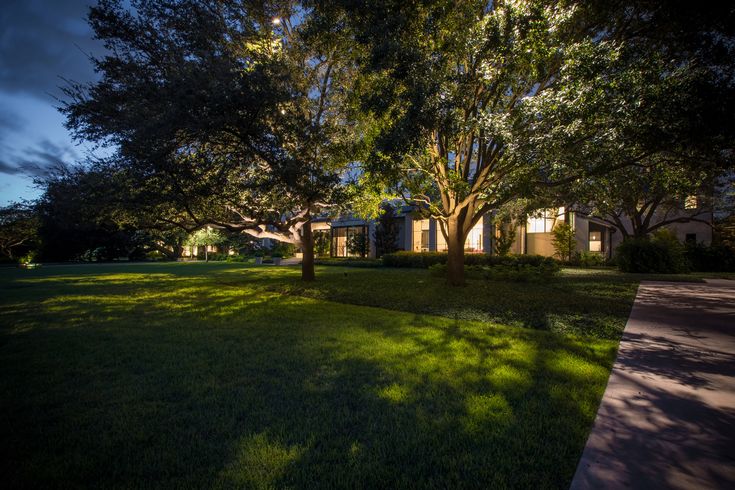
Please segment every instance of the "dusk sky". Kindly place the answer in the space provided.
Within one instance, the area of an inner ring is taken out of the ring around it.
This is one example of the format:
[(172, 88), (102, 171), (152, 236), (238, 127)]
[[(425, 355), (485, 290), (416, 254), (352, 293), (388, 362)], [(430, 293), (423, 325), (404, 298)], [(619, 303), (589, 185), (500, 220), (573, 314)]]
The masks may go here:
[(65, 118), (56, 110), (60, 103), (54, 98), (62, 96), (59, 86), (64, 84), (62, 78), (83, 82), (93, 80), (95, 75), (85, 53), (101, 53), (100, 43), (92, 39), (92, 33), (86, 21), (89, 6), (95, 0), (3, 0), (0, 10), (0, 206), (12, 201), (37, 197), (40, 193), (33, 185), (33, 177), (41, 174), (50, 166), (60, 162), (71, 163), (84, 160), (92, 145), (75, 143), (63, 125)]

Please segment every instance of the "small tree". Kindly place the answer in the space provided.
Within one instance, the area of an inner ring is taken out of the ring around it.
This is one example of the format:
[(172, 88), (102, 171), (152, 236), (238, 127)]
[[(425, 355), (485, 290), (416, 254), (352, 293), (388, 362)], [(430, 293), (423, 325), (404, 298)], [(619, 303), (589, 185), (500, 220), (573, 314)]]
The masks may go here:
[(376, 250), (376, 255), (379, 257), (385, 254), (394, 252), (398, 249), (397, 242), (399, 232), (397, 224), (395, 220), (396, 216), (393, 205), (386, 203), (381, 206), (381, 212), (378, 219), (374, 233), (374, 238)]
[(225, 240), (222, 234), (218, 231), (209, 227), (206, 227), (195, 232), (191, 235), (187, 243), (188, 245), (196, 247), (203, 246), (205, 247), (205, 262), (208, 262), (208, 247), (220, 244)]
[(347, 243), (347, 249), (350, 254), (354, 254), (359, 255), (363, 257), (367, 255), (367, 244), (366, 235), (363, 233), (358, 233), (349, 236)]
[(569, 262), (574, 254), (576, 248), (575, 231), (569, 223), (559, 223), (553, 228), (552, 233), (553, 237), (552, 244), (556, 252), (556, 255), (564, 262)]
[(515, 240), (515, 234), (516, 228), (512, 222), (501, 222), (497, 224), (499, 232), (494, 242), (495, 253), (500, 256), (504, 256), (508, 255)]

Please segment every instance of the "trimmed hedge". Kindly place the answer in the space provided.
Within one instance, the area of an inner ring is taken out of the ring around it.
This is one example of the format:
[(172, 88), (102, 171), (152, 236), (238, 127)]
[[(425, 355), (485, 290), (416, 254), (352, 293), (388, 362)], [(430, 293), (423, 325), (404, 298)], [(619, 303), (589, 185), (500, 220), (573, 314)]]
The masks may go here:
[[(501, 266), (520, 267), (518, 266), (527, 265), (532, 267), (549, 266), (553, 264), (558, 267), (557, 261), (550, 257), (546, 257), (538, 255), (510, 255), (502, 256), (483, 254), (466, 254), (464, 257), (465, 266), (480, 266), (484, 267)], [(447, 260), (448, 254), (443, 252), (409, 252), (404, 251), (383, 255), (383, 264), (388, 267), (421, 268), (428, 268), (437, 264), (446, 264)]]
[(361, 258), (320, 258), (315, 260), (315, 265), (338, 266), (363, 268), (374, 268), (381, 267), (385, 264), (379, 259)]
[(382, 258), (383, 265), (390, 267), (417, 268), (428, 268), (433, 265), (438, 264), (445, 264), (447, 261), (447, 253), (435, 252), (417, 252), (402, 251), (394, 253), (384, 254)]
[(685, 250), (685, 254), (692, 270), (699, 272), (731, 272), (735, 271), (735, 251), (727, 246), (721, 245), (717, 245), (707, 246), (701, 243), (695, 244), (687, 244)]
[(679, 273), (688, 271), (688, 264), (683, 252), (683, 248), (678, 242), (674, 243), (668, 240), (662, 240), (643, 238), (631, 238), (625, 240), (616, 248), (616, 262), (621, 271), (635, 273)]

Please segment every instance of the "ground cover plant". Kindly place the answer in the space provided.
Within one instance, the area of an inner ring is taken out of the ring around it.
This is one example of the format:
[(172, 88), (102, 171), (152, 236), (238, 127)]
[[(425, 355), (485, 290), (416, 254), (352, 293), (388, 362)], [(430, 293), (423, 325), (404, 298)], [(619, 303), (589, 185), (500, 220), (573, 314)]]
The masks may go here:
[(533, 281), (489, 280), (484, 273), (469, 274), (467, 286), (462, 288), (447, 288), (445, 278), (432, 276), (431, 271), (414, 268), (387, 268), (367, 270), (331, 268), (329, 277), (308, 285), (267, 274), (258, 275), (257, 282), (269, 289), (282, 293), (353, 304), (379, 307), (447, 317), (453, 319), (498, 323), (511, 326), (551, 331), (556, 333), (580, 335), (603, 339), (618, 340), (624, 327), (641, 280), (676, 280), (697, 281), (697, 277), (689, 275), (624, 274), (611, 269), (564, 269), (560, 275), (545, 281)]
[(565, 270), (560, 278), (546, 285), (469, 280), (468, 287), (449, 291), (426, 270), (323, 267), (314, 287), (304, 288), (296, 268), (219, 262), (46, 266), (35, 270), (0, 269), (0, 363), (2, 470), (6, 488), (55, 485), (129, 488), (146, 486), (202, 488), (345, 487), (511, 487), (556, 488), (568, 486), (606, 383), (619, 337), (640, 277), (609, 271)]

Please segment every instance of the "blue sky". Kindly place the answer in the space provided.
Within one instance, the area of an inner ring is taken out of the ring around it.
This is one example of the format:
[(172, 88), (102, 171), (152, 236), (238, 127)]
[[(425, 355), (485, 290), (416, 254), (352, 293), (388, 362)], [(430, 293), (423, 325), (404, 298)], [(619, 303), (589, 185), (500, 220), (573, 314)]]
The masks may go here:
[(74, 142), (64, 126), (64, 117), (56, 109), (60, 102), (55, 98), (62, 96), (59, 86), (64, 84), (62, 78), (83, 82), (91, 81), (96, 77), (85, 53), (102, 53), (100, 43), (92, 39), (92, 32), (86, 22), (87, 10), (94, 0), (2, 0), (0, 11), (0, 206), (12, 201), (37, 197), (41, 193), (33, 186), (33, 178), (43, 174), (49, 167), (61, 162), (68, 164), (83, 160), (90, 151), (91, 145)]

